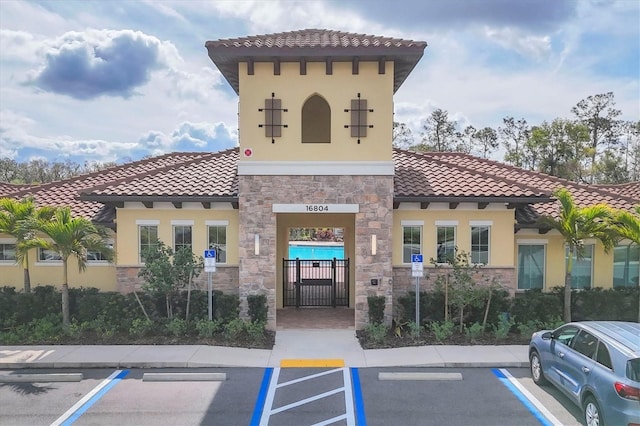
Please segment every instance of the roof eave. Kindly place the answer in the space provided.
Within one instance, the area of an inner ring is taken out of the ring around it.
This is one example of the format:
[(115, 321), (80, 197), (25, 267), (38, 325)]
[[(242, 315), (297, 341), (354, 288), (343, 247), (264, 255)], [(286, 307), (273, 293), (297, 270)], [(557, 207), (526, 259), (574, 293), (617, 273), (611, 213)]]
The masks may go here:
[(459, 202), (482, 203), (509, 203), (528, 204), (550, 202), (554, 200), (551, 197), (545, 196), (522, 197), (512, 196), (505, 196), (503, 197), (497, 196), (435, 196), (394, 196), (394, 202)]
[(174, 196), (168, 195), (160, 195), (156, 196), (152, 195), (111, 195), (89, 194), (81, 194), (76, 198), (82, 201), (93, 201), (103, 203), (130, 202), (205, 202), (228, 203), (238, 203), (238, 196), (190, 196), (178, 195)]

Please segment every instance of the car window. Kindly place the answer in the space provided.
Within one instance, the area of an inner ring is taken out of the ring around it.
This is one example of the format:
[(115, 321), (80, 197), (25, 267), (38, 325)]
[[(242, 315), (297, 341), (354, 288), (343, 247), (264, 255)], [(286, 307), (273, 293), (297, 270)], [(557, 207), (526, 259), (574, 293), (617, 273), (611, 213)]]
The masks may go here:
[(640, 382), (640, 358), (634, 358), (636, 359), (632, 359), (627, 362), (627, 369), (626, 374), (629, 379)]
[(571, 347), (578, 352), (588, 357), (592, 359), (596, 351), (598, 340), (591, 334), (583, 330), (571, 341)]
[(610, 369), (614, 369), (613, 368), (609, 352), (605, 344), (600, 341), (598, 345), (596, 356), (596, 361), (600, 364)]
[(553, 336), (554, 340), (556, 340), (566, 345), (569, 345), (576, 334), (578, 333), (579, 329), (574, 326), (564, 326), (554, 331)]

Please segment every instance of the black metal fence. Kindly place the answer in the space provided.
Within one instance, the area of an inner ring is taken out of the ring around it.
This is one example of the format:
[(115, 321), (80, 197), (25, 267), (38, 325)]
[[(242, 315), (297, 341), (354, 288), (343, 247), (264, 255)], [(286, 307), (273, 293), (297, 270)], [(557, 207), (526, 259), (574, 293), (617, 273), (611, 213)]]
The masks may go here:
[(311, 260), (297, 259), (283, 259), (283, 306), (289, 306), (349, 306), (349, 259)]

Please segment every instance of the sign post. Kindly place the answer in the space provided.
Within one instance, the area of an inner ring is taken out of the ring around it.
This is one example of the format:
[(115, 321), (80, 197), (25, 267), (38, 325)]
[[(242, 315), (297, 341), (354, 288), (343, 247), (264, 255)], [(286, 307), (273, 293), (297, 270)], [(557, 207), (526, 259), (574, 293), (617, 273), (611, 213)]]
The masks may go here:
[(208, 317), (209, 321), (212, 321), (213, 312), (212, 311), (212, 272), (216, 272), (216, 250), (212, 249), (204, 250), (204, 269), (208, 276)]
[(416, 278), (415, 286), (416, 300), (416, 304), (415, 308), (416, 314), (416, 327), (419, 331), (420, 323), (420, 278), (424, 275), (423, 256), (422, 254), (412, 254), (411, 263), (412, 261), (412, 277)]

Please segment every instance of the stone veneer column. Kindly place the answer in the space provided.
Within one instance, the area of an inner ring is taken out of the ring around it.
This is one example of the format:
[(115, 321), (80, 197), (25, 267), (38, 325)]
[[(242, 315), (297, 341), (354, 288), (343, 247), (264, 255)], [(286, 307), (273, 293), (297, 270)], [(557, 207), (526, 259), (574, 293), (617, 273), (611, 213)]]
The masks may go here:
[[(273, 204), (359, 204), (359, 213), (355, 214), (355, 261), (351, 267), (355, 269), (355, 283), (351, 283), (351, 291), (355, 291), (355, 329), (363, 329), (368, 324), (368, 312), (367, 295), (381, 295), (386, 297), (385, 321), (390, 324), (392, 316), (392, 263), (391, 259), (393, 214), (393, 176), (239, 176), (239, 293), (241, 301), (241, 315), (248, 316), (247, 296), (254, 294), (266, 294), (269, 308), (267, 328), (275, 329), (276, 293), (279, 283), (276, 283), (276, 268), (281, 266), (276, 257), (276, 215), (272, 211)], [(371, 255), (371, 235), (377, 236), (377, 255)], [(255, 256), (254, 249), (255, 234), (260, 235), (260, 254)], [(378, 286), (371, 286), (371, 279), (378, 279)]]

